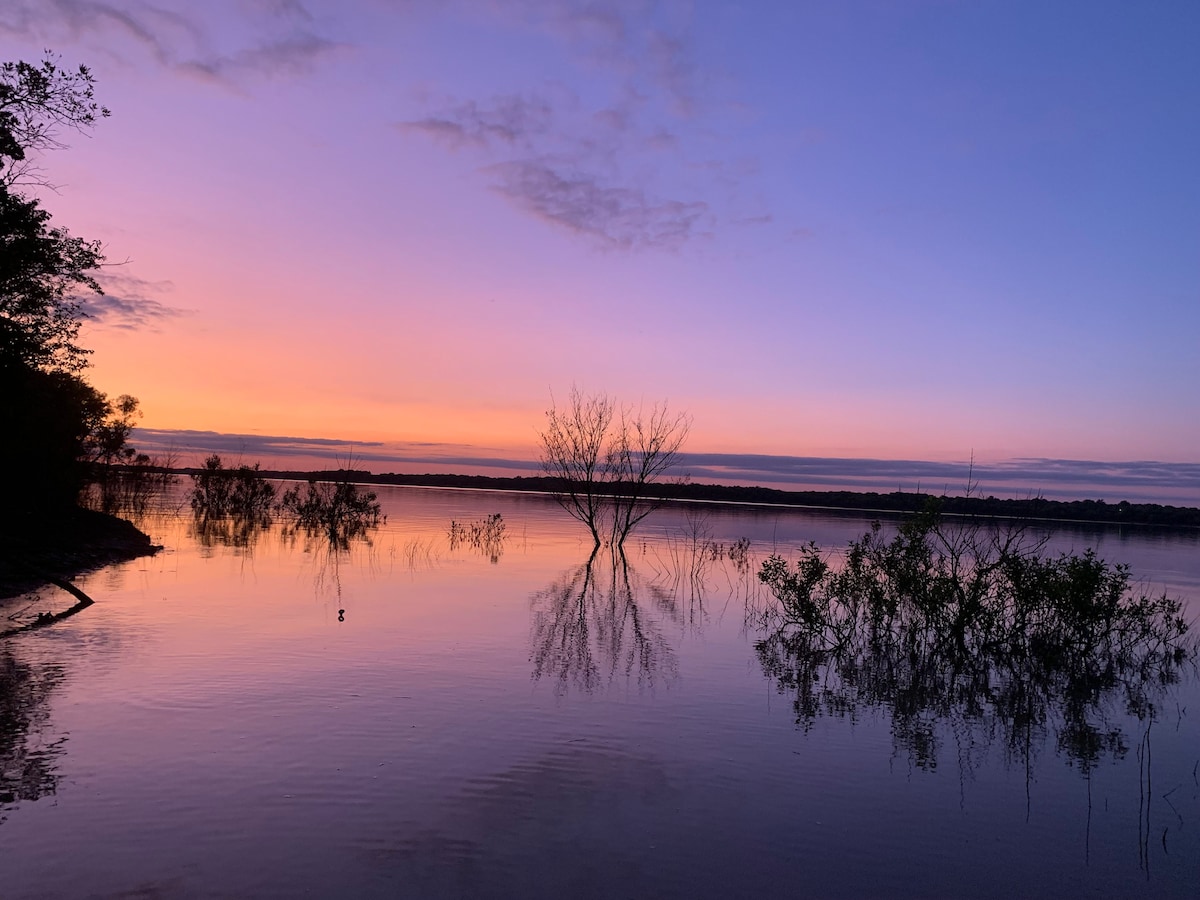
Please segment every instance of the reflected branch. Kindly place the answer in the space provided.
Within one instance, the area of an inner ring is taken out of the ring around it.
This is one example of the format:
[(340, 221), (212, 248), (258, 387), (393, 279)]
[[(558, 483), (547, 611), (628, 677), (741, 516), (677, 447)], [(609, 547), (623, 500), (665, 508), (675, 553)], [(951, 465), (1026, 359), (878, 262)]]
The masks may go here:
[(9, 652), (0, 653), (0, 813), (22, 801), (33, 801), (56, 792), (60, 777), (57, 768), (57, 761), (64, 751), (65, 736), (47, 742), (43, 734), (48, 728), (49, 715), (48, 706), (50, 695), (63, 680), (65, 671), (59, 666), (49, 665), (38, 668), (19, 661)]
[(677, 677), (677, 662), (674, 649), (669, 645), (653, 618), (645, 613), (637, 598), (638, 576), (622, 553), (603, 554), (597, 549), (583, 565), (574, 566), (530, 599), (533, 612), (531, 632), (533, 679), (554, 678), (557, 693), (566, 693), (572, 687), (590, 693), (620, 677), (635, 679), (639, 687), (652, 689)]
[(68, 581), (54, 577), (42, 575), (45, 581), (58, 587), (68, 593), (76, 599), (76, 603), (67, 609), (57, 613), (41, 612), (31, 621), (19, 626), (0, 632), (0, 638), (5, 638), (23, 632), (44, 628), (68, 618), (93, 605), (95, 601), (80, 589)]

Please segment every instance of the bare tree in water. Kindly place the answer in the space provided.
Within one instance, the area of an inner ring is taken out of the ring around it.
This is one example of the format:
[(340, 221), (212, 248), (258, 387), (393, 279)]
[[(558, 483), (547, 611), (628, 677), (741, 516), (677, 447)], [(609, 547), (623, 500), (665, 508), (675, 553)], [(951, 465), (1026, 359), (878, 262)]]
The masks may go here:
[(539, 434), (541, 445), (540, 462), (544, 473), (560, 482), (555, 497), (565, 510), (589, 529), (597, 547), (606, 542), (619, 547), (638, 524), (664, 501), (648, 489), (675, 468), (692, 422), (688, 413), (672, 413), (665, 402), (654, 404), (650, 410), (621, 405), (604, 393), (587, 395), (574, 386), (564, 406), (554, 403), (546, 413), (546, 429)]

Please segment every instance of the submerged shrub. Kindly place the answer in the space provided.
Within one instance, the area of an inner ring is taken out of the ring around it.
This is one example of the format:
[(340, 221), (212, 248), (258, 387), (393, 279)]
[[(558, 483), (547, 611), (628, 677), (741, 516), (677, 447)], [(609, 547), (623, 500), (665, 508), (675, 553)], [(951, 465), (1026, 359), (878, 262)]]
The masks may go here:
[(314, 479), (309, 481), (304, 493), (298, 485), (284, 491), (277, 508), (280, 513), (290, 518), (292, 526), (313, 535), (324, 535), (334, 546), (345, 547), (351, 539), (366, 536), (370, 530), (378, 526), (383, 518), (381, 506), (374, 491), (360, 491), (357, 486), (349, 482), (319, 482)]
[(269, 520), (276, 489), (259, 470), (259, 464), (241, 465), (236, 468), (226, 468), (219, 455), (214, 454), (205, 459), (203, 468), (197, 473), (191, 475), (193, 482), (190, 504), (195, 516), (203, 518), (233, 517), (254, 520)]
[(749, 571), (751, 564), (750, 550), (751, 544), (750, 539), (744, 536), (739, 538), (736, 542), (729, 546), (727, 553), (728, 559), (734, 564), (736, 571), (740, 574), (744, 574)]
[(192, 533), (203, 546), (223, 545), (247, 548), (254, 544), (259, 534), (271, 526), (271, 513), (276, 489), (259, 470), (259, 465), (241, 465), (235, 468), (226, 468), (218, 454), (214, 454), (205, 459), (203, 469), (191, 475), (193, 483), (190, 504), (193, 514)]
[(946, 526), (933, 508), (886, 537), (879, 523), (848, 546), (843, 560), (835, 562), (813, 544), (803, 547), (792, 565), (776, 554), (764, 562), (758, 575), (777, 602), (761, 619), (768, 634), (756, 644), (761, 664), (782, 690), (793, 695), (797, 721), (806, 726), (822, 715), (856, 715), (861, 708), (890, 708), (894, 733), (920, 765), (936, 766), (936, 721), (952, 721), (956, 728), (976, 726), (984, 744), (999, 733), (1015, 753), (1028, 755), (1030, 735), (1058, 722), (1058, 747), (1070, 760), (1087, 769), (1104, 753), (1119, 755), (1126, 750), (1122, 733), (1108, 719), (1114, 710), (1153, 718), (1157, 698), (1196, 653), (1179, 600), (1135, 591), (1128, 566), (1106, 564), (1091, 549), (1082, 554), (1045, 554), (1045, 540), (1023, 529), (969, 522)]

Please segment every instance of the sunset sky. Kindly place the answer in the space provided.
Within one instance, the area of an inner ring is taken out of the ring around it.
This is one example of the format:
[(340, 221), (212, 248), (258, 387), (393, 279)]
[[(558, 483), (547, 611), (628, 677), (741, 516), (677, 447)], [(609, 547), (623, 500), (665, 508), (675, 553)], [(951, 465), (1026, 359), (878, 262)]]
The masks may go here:
[(695, 417), (689, 450), (713, 453), (999, 461), (1022, 457), (1200, 463), (1200, 3), (1071, 2), (557, 2), (533, 0), (161, 0), (2, 0), (0, 58), (35, 60), (49, 47), (68, 65), (89, 64), (111, 117), (41, 162), (58, 193), (45, 196), (56, 223), (105, 243), (110, 263), (83, 342), (95, 350), (90, 378), (103, 391), (140, 397), (147, 427), (324, 439), (464, 445), (480, 455), (530, 453), (552, 392), (562, 398), (573, 383), (633, 402), (666, 399)]

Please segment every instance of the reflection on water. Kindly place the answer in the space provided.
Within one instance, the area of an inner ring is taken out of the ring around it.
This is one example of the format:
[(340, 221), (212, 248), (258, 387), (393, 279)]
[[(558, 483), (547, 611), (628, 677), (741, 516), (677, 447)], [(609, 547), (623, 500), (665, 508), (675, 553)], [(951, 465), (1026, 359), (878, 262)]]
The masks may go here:
[(451, 521), (448, 531), (449, 545), (452, 552), (461, 547), (469, 547), (488, 559), (493, 564), (497, 564), (504, 551), (508, 539), (507, 526), (501, 513), (493, 513), (482, 519), (471, 522)]
[[(1071, 665), (967, 653), (915, 622), (896, 624), (901, 643), (872, 642), (869, 628), (835, 652), (790, 629), (763, 632), (744, 613), (765, 609), (759, 566), (774, 551), (793, 559), (808, 541), (842, 547), (868, 524), (844, 515), (676, 506), (655, 513), (620, 554), (596, 554), (552, 501), (535, 496), (388, 488), (379, 490), (387, 521), (347, 547), (272, 524), (251, 536), (205, 537), (188, 514), (146, 522), (167, 552), (94, 575), (81, 584), (98, 602), (71, 619), (0, 642), (1, 895), (8, 898), (136, 895), (162, 889), (181, 897), (779, 896), (798, 886), (817, 896), (1194, 896), (1200, 852), (1200, 735), (1196, 679), (1118, 665), (1073, 677)], [(1103, 554), (1171, 593), (1200, 598), (1200, 559), (1193, 540), (1140, 539), (1106, 536)], [(491, 520), (505, 525), (499, 547), (468, 539)], [(468, 541), (453, 545), (449, 522), (463, 524)], [(1082, 549), (1076, 532), (1050, 549)]]
[[(270, 506), (277, 490), (258, 473), (257, 466), (222, 472), (219, 458), (213, 456), (218, 472), (193, 477), (192, 514), (188, 520), (187, 535), (197, 543), (203, 556), (211, 558), (217, 548), (230, 548), (249, 558), (261, 541), (273, 535), (280, 547), (291, 553), (300, 553), (310, 562), (315, 593), (331, 593), (342, 599), (341, 567), (356, 553), (365, 553), (374, 562), (372, 538), (385, 517), (374, 492), (360, 492), (355, 485), (344, 483), (328, 484), (308, 483), (306, 494), (297, 485), (283, 491), (281, 503), (275, 507)], [(410, 563), (416, 566), (418, 544), (409, 548)], [(345, 621), (345, 609), (340, 609), (338, 621)], [(427, 562), (432, 558), (427, 551), (422, 558)]]
[(569, 568), (552, 583), (532, 596), (531, 653), (534, 679), (553, 679), (556, 691), (566, 693), (572, 686), (587, 693), (612, 683), (617, 677), (632, 680), (641, 688), (652, 689), (677, 677), (676, 653), (665, 638), (655, 617), (645, 607), (672, 618), (678, 613), (672, 595), (653, 584), (644, 584), (622, 552), (596, 552), (583, 564)]
[(61, 776), (57, 770), (58, 761), (64, 752), (65, 736), (53, 737), (49, 722), (49, 698), (64, 676), (63, 667), (52, 664), (37, 666), (25, 663), (6, 650), (0, 647), (0, 824), (5, 820), (5, 810), (22, 801), (32, 801), (55, 793)]
[(1090, 550), (1076, 556), (1045, 553), (1046, 540), (1019, 528), (967, 522), (944, 523), (936, 514), (916, 517), (888, 536), (878, 524), (850, 545), (839, 566), (833, 566), (815, 545), (800, 549), (794, 569), (776, 555), (763, 564), (762, 576), (777, 600), (761, 617), (767, 633), (755, 646), (765, 672), (791, 699), (798, 723), (807, 729), (820, 715), (854, 719), (871, 708), (890, 716), (893, 740), (919, 768), (936, 769), (942, 736), (953, 735), (960, 764), (971, 769), (993, 741), (1001, 741), (1007, 757), (1027, 766), (1050, 731), (1055, 735), (1057, 752), (1082, 771), (1089, 774), (1104, 757), (1123, 759), (1129, 747), (1124, 721), (1153, 722), (1183, 674), (1195, 672), (1196, 645), (1176, 599), (1137, 593), (1124, 566), (1110, 566)]
[(189, 524), (188, 533), (210, 556), (215, 548), (222, 547), (238, 548), (247, 551), (251, 551), (261, 536), (269, 530), (271, 523), (270, 515), (262, 514), (214, 516), (203, 513), (192, 515)]
[(192, 510), (190, 533), (203, 547), (226, 546), (248, 549), (277, 521), (281, 522), (281, 533), (291, 540), (302, 534), (309, 544), (321, 543), (335, 550), (347, 551), (354, 542), (367, 541), (385, 518), (375, 492), (363, 490), (348, 481), (326, 482), (309, 481), (303, 490), (298, 484), (285, 488), (276, 503), (278, 488), (261, 474), (258, 465), (227, 468), (215, 453), (207, 459), (203, 469), (191, 476), (193, 484), (189, 494), (189, 504)]

